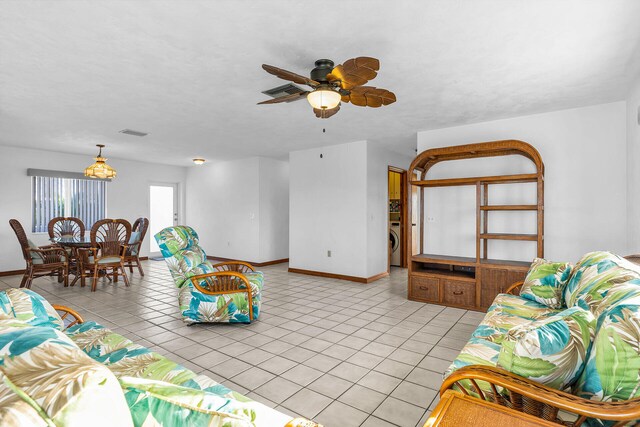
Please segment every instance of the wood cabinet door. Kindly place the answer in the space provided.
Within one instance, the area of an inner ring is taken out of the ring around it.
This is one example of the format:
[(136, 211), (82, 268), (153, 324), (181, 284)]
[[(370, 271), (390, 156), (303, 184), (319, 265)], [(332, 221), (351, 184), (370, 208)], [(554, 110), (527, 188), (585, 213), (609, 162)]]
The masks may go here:
[(480, 268), (481, 294), (481, 306), (484, 308), (488, 308), (499, 293), (504, 293), (509, 286), (518, 281), (524, 280), (526, 275), (526, 271), (511, 270), (502, 268)]
[(461, 306), (470, 307), (470, 308), (475, 307), (476, 289), (475, 281), (467, 281), (444, 279), (442, 281), (442, 299), (445, 304), (447, 303)]
[(410, 293), (411, 297), (429, 301), (432, 302), (439, 302), (439, 284), (440, 280), (437, 278), (418, 276), (411, 276), (410, 281)]

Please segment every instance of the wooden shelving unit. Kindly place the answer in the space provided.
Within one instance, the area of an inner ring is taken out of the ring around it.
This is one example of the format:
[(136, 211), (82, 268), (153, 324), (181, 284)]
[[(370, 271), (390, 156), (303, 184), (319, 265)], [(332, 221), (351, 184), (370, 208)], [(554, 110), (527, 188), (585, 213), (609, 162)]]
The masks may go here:
[[(491, 303), (497, 294), (506, 290), (512, 283), (523, 279), (531, 263), (514, 260), (492, 259), (488, 257), (488, 240), (528, 241), (536, 242), (536, 251), (538, 258), (544, 255), (544, 165), (538, 151), (528, 143), (515, 140), (507, 140), (432, 149), (423, 152), (413, 161), (407, 176), (415, 178), (409, 181), (409, 195), (413, 186), (419, 188), (420, 233), (418, 234), (420, 254), (413, 255), (409, 264), (408, 299), (484, 311)], [(463, 257), (425, 253), (424, 222), (424, 193), (429, 187), (476, 186), (476, 257)], [(434, 165), (441, 162), (475, 158), (503, 156), (518, 155), (528, 158), (535, 166), (537, 173), (441, 179), (427, 179), (428, 170)], [(489, 216), (491, 212), (527, 212), (536, 212), (536, 234), (528, 234), (489, 232)], [(489, 205), (489, 190), (492, 185), (536, 183), (537, 203), (529, 205)], [(407, 217), (411, 218), (411, 203)], [(412, 223), (406, 223), (409, 230)], [(408, 249), (413, 246), (409, 240)]]

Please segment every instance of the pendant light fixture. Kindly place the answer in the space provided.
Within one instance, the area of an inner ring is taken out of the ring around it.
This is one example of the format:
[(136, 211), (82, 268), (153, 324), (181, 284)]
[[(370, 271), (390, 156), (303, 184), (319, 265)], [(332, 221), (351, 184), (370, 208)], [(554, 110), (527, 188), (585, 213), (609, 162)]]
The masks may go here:
[(97, 157), (94, 158), (96, 162), (91, 165), (84, 170), (84, 175), (91, 178), (107, 179), (116, 178), (116, 171), (110, 166), (106, 162), (107, 158), (102, 157), (102, 150), (105, 146), (101, 144), (97, 144), (96, 146), (99, 147), (99, 153)]

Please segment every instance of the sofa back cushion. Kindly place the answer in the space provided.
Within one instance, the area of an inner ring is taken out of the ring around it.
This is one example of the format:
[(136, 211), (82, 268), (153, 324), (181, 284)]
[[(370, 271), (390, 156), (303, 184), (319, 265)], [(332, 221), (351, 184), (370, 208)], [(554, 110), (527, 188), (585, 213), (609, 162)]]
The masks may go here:
[(564, 296), (565, 303), (567, 307), (579, 306), (592, 312), (597, 317), (608, 308), (602, 303), (610, 289), (615, 285), (638, 279), (640, 279), (640, 266), (609, 252), (592, 252), (585, 255), (576, 265), (565, 289)]
[(615, 401), (632, 399), (640, 396), (640, 348), (639, 344), (640, 330), (640, 292), (634, 296), (627, 298), (621, 302), (612, 306), (600, 316), (598, 328), (585, 369), (575, 387), (574, 394), (588, 399), (604, 401)]
[(22, 288), (10, 288), (0, 292), (0, 316), (5, 317), (11, 317), (25, 322), (32, 326), (45, 326), (52, 327), (59, 330), (63, 330), (63, 322), (60, 316), (47, 300), (35, 292)]
[(520, 292), (520, 296), (527, 299), (538, 302), (552, 308), (558, 309), (564, 307), (563, 293), (573, 268), (569, 262), (551, 262), (541, 258), (536, 258), (532, 263), (527, 274)]
[(0, 407), (20, 405), (20, 401), (27, 403), (38, 412), (43, 420), (51, 421), (58, 427), (87, 425), (89, 419), (92, 426), (131, 426), (131, 415), (118, 382), (114, 375), (104, 366), (94, 361), (83, 352), (63, 332), (50, 327), (34, 327), (25, 322), (14, 319), (0, 320), (0, 371), (5, 387), (0, 387)]
[(596, 322), (592, 312), (577, 307), (573, 307), (548, 317), (515, 327), (508, 332), (502, 341), (502, 347), (498, 357), (497, 366), (515, 374), (538, 382), (559, 390), (564, 390), (573, 384), (581, 374), (588, 356), (588, 352), (590, 344), (595, 335)]

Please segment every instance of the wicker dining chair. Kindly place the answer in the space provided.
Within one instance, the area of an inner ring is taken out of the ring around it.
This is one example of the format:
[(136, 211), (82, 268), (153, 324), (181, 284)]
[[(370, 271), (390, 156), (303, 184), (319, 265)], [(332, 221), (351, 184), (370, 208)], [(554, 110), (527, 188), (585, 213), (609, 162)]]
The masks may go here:
[(129, 267), (130, 272), (133, 273), (133, 267), (136, 266), (141, 276), (144, 276), (144, 272), (139, 258), (141, 250), (141, 246), (144, 240), (149, 224), (149, 219), (141, 217), (135, 221), (132, 227), (131, 237), (125, 254), (124, 261), (125, 267)]
[(20, 222), (14, 218), (9, 221), (11, 227), (15, 233), (21, 247), (26, 266), (25, 272), (21, 282), (20, 287), (30, 288), (34, 278), (57, 275), (59, 283), (64, 281), (64, 286), (68, 287), (68, 258), (64, 249), (53, 245), (42, 246), (38, 247), (29, 240)]
[(85, 226), (81, 219), (74, 217), (53, 217), (48, 224), (48, 233), (50, 239), (65, 237), (79, 238), (84, 237), (85, 231)]
[(92, 286), (92, 292), (96, 291), (98, 276), (99, 272), (103, 272), (108, 276), (110, 269), (113, 281), (117, 283), (120, 271), (124, 279), (126, 287), (130, 284), (124, 266), (124, 259), (131, 233), (131, 225), (127, 220), (121, 219), (103, 219), (95, 223), (92, 227), (90, 232), (91, 248), (78, 248), (79, 270), (81, 277), (81, 287), (84, 287), (86, 283), (86, 278), (89, 274), (93, 277)]

